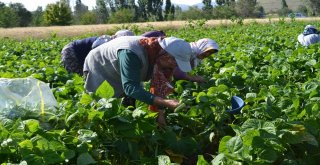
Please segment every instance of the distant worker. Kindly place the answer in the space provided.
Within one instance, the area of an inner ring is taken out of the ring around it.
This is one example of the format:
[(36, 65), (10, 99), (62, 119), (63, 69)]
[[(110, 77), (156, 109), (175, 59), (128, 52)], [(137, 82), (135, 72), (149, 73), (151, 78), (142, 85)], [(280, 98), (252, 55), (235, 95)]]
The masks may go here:
[(298, 40), (301, 45), (306, 46), (320, 42), (320, 38), (318, 30), (313, 26), (311, 25), (307, 25), (304, 29), (303, 33), (298, 36)]
[(120, 30), (115, 33), (113, 36), (103, 35), (99, 37), (95, 36), (96, 37), (90, 37), (78, 40), (73, 41), (68, 44), (62, 49), (61, 53), (62, 55), (61, 60), (63, 64), (65, 69), (70, 73), (77, 73), (81, 75), (83, 74), (83, 65), (86, 57), (91, 50), (98, 46), (115, 38), (122, 36), (132, 36), (135, 34), (129, 30)]

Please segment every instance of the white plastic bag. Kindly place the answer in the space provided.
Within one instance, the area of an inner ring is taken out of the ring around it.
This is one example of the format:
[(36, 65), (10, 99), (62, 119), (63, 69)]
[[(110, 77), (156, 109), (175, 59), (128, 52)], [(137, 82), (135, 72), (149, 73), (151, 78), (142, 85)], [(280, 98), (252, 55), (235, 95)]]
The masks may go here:
[(46, 113), (56, 113), (57, 102), (51, 90), (47, 84), (34, 78), (29, 77), (27, 78), (18, 78), (12, 79), (4, 78), (0, 78), (0, 116), (12, 119), (14, 118), (31, 116), (35, 117)]

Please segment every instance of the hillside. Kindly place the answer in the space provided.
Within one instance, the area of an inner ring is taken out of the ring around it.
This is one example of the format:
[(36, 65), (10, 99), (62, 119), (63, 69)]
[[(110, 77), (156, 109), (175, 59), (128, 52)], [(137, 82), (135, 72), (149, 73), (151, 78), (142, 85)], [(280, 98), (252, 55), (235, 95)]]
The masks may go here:
[[(264, 7), (265, 12), (270, 12), (274, 11), (274, 12), (281, 8), (281, 0), (258, 0), (258, 3), (262, 6)], [(305, 3), (301, 0), (286, 0), (287, 4), (290, 9), (295, 10), (297, 9), (299, 5), (303, 5)]]

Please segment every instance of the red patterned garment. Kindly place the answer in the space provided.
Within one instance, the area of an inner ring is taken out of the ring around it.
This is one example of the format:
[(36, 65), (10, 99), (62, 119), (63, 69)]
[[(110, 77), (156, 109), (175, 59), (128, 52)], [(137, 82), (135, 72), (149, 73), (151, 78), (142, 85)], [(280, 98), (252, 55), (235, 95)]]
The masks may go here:
[[(147, 38), (141, 39), (139, 43), (144, 47), (147, 52), (149, 63), (149, 64), (154, 66), (153, 71), (152, 77), (151, 78), (150, 93), (154, 94), (154, 95), (159, 97), (164, 98), (170, 94), (174, 89), (170, 84), (172, 80), (173, 76), (173, 72), (177, 65), (173, 57), (171, 56), (160, 47), (158, 40), (158, 38), (154, 37), (150, 37), (152, 38)], [(158, 111), (158, 107), (154, 105), (149, 105), (149, 109), (154, 111)]]
[[(174, 65), (175, 66), (177, 65), (170, 55), (163, 55), (157, 59), (156, 65), (154, 67), (153, 74), (151, 79), (150, 92), (155, 95), (162, 98), (166, 98), (168, 95), (174, 91), (174, 87), (171, 84), (173, 76)], [(153, 105), (149, 106), (149, 109), (154, 111), (158, 111), (158, 107), (157, 107)], [(173, 68), (161, 68), (161, 67), (163, 63), (166, 63), (167, 66), (173, 66)]]

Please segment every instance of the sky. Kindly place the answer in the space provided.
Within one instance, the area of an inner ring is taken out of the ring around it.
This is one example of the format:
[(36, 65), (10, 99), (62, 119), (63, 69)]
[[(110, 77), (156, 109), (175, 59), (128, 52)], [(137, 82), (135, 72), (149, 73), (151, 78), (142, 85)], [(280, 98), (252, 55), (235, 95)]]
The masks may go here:
[[(13, 3), (22, 3), (25, 7), (26, 9), (30, 11), (34, 11), (36, 10), (38, 6), (42, 6), (44, 10), (46, 6), (46, 5), (50, 3), (54, 3), (60, 0), (0, 0), (0, 2), (2, 2), (6, 4)], [(171, 0), (171, 3), (180, 4), (193, 5), (198, 3), (202, 3), (202, 0)], [(96, 1), (94, 0), (81, 0), (82, 3), (89, 7), (89, 9), (92, 9), (95, 4)], [(75, 0), (72, 0), (70, 1), (74, 3)]]

